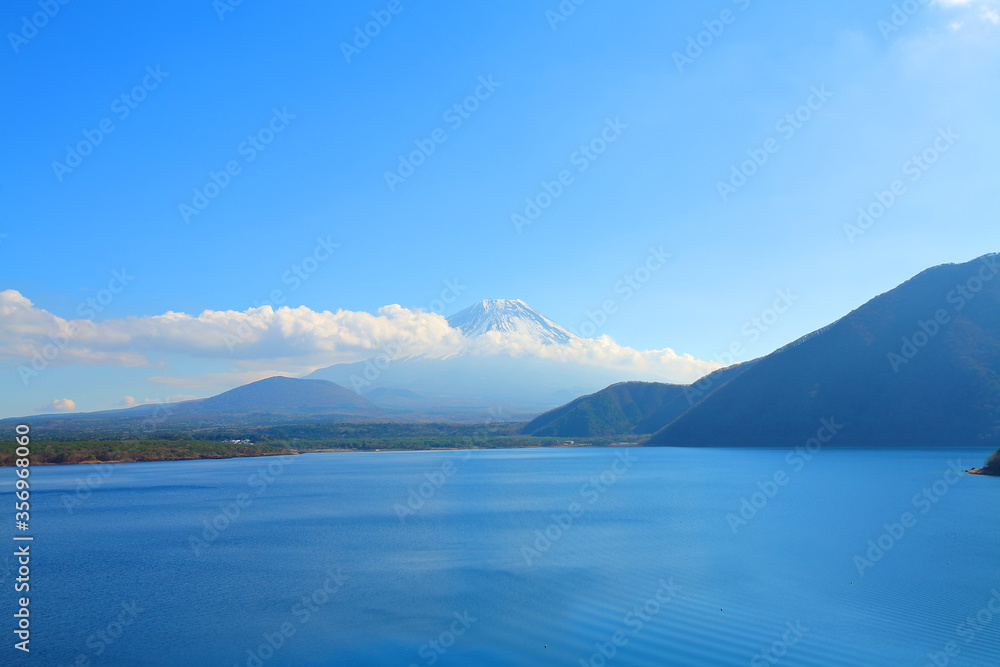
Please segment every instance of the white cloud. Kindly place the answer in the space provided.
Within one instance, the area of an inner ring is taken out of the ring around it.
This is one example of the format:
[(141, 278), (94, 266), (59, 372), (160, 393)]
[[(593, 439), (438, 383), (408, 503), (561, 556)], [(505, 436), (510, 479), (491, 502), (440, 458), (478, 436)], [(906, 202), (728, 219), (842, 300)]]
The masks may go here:
[(496, 332), (489, 332), (468, 344), (471, 351), (486, 354), (504, 353), (516, 357), (525, 355), (633, 372), (638, 376), (656, 375), (674, 381), (693, 381), (723, 366), (719, 363), (700, 360), (688, 354), (678, 354), (670, 348), (642, 351), (619, 345), (607, 334), (595, 339), (577, 338), (564, 345), (545, 345), (526, 337), (502, 336)]
[(45, 411), (72, 411), (76, 409), (76, 404), (72, 399), (64, 398), (58, 398), (60, 399), (55, 399), (49, 404), (48, 404), (39, 409)]
[[(277, 375), (298, 375), (336, 363), (358, 361), (371, 357), (388, 347), (398, 346), (404, 356), (447, 357), (458, 353), (527, 355), (657, 375), (676, 381), (693, 380), (719, 367), (718, 363), (701, 361), (668, 349), (641, 351), (619, 345), (606, 335), (596, 339), (577, 339), (564, 346), (544, 344), (527, 336), (501, 336), (495, 332), (470, 340), (439, 315), (389, 304), (372, 313), (340, 310), (316, 312), (306, 307), (273, 309), (270, 305), (241, 311), (204, 311), (196, 316), (177, 312), (93, 322), (86, 320), (66, 320), (39, 308), (15, 290), (0, 291), (0, 365), (30, 365), (33, 359), (44, 359), (46, 365), (152, 366), (163, 365), (154, 358), (175, 355), (233, 362), (230, 372), (205, 374), (195, 378), (160, 375), (149, 379), (154, 383), (197, 391), (229, 387)], [(125, 397), (126, 405), (138, 404), (133, 397)]]
[(4, 290), (0, 295), (0, 363), (22, 363), (39, 354), (50, 365), (107, 365), (128, 366), (151, 365), (149, 355), (179, 353), (197, 357), (234, 360), (298, 359), (298, 363), (335, 363), (369, 356), (389, 342), (397, 342), (415, 353), (444, 355), (462, 343), (462, 335), (449, 327), (443, 316), (403, 308), (397, 305), (384, 306), (376, 314), (340, 310), (317, 312), (305, 307), (273, 309), (269, 306), (239, 311), (205, 311), (196, 316), (170, 311), (161, 315), (107, 320), (99, 323), (86, 320), (66, 320), (37, 307), (16, 290)]

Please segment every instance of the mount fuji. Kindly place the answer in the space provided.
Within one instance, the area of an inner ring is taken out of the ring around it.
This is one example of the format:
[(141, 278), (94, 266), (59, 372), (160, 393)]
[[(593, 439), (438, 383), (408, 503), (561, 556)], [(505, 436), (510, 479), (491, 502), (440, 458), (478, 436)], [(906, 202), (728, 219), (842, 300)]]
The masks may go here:
[(437, 415), (472, 414), (488, 409), (501, 410), (509, 417), (535, 415), (615, 382), (631, 379), (629, 373), (594, 365), (570, 362), (558, 355), (559, 348), (572, 344), (580, 338), (518, 299), (486, 299), (448, 317), (448, 324), (463, 335), (467, 344), (450, 356), (407, 355), (404, 351), (394, 356), (382, 354), (360, 362), (338, 364), (314, 371), (306, 377), (333, 381), (357, 392), (386, 407)]
[(578, 337), (530, 307), (519, 299), (486, 299), (448, 318), (448, 322), (451, 327), (459, 330), (466, 336), (472, 338), (494, 331), (506, 335), (526, 336), (543, 343), (565, 344)]

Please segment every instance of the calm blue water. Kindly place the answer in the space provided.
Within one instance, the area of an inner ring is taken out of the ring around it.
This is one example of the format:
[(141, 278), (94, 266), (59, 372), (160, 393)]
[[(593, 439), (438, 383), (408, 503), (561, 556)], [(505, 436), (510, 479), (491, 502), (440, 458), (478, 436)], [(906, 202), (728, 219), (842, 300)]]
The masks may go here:
[[(1000, 583), (1000, 479), (947, 474), (949, 459), (965, 468), (980, 464), (989, 451), (821, 451), (809, 462), (786, 461), (786, 450), (635, 449), (631, 448), (302, 455), (287, 460), (255, 459), (33, 468), (32, 623), (31, 660), (11, 648), (10, 619), (0, 662), (17, 665), (695, 665), (1000, 665), (1000, 594), (989, 604)], [(0, 555), (0, 582), (5, 608), (13, 609), (12, 558)], [(743, 498), (762, 506), (744, 525), (730, 526)], [(856, 563), (880, 537), (887, 548), (871, 566)], [(759, 483), (781, 471), (785, 484), (753, 498)], [(12, 472), (4, 468), (0, 506), (11, 508)], [(411, 491), (429, 496), (411, 514), (401, 512)], [(89, 473), (93, 490), (76, 494)], [(213, 519), (221, 531), (202, 533)]]

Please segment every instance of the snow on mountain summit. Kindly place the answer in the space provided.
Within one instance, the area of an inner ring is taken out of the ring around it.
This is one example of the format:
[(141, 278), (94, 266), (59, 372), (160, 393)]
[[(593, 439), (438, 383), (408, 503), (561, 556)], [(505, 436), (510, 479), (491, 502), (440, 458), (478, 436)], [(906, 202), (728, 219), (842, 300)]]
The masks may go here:
[(461, 331), (466, 337), (475, 337), (493, 331), (508, 334), (528, 335), (532, 338), (548, 344), (564, 344), (578, 337), (554, 322), (518, 299), (486, 299), (447, 318), (450, 326)]

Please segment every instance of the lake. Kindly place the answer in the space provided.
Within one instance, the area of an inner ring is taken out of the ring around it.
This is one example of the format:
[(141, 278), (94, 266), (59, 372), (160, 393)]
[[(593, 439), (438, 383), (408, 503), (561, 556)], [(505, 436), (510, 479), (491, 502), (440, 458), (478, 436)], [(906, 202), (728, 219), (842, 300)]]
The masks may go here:
[[(1000, 478), (955, 474), (951, 469), (979, 466), (990, 452), (982, 448), (910, 451), (825, 449), (812, 453), (772, 449), (558, 448), (548, 449), (310, 454), (294, 457), (32, 468), (31, 657), (13, 649), (10, 628), (0, 663), (19, 665), (474, 665), (1000, 665)], [(16, 568), (10, 547), (0, 559), (0, 582), (11, 610)], [(13, 515), (12, 470), (3, 472), (2, 503)]]

